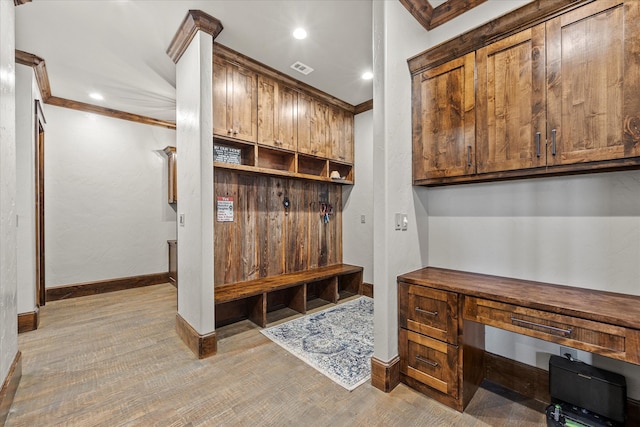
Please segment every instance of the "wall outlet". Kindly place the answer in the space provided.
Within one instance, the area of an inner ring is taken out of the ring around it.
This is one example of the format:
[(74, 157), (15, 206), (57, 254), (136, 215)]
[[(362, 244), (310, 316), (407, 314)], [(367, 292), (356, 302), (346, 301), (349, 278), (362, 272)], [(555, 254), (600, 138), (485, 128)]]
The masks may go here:
[(562, 357), (566, 357), (565, 354), (570, 354), (571, 358), (575, 359), (573, 360), (578, 360), (578, 354), (577, 350), (569, 347), (561, 346), (560, 347), (560, 354)]
[(363, 225), (366, 221), (366, 219), (365, 215), (361, 215), (360, 220), (360, 221)]

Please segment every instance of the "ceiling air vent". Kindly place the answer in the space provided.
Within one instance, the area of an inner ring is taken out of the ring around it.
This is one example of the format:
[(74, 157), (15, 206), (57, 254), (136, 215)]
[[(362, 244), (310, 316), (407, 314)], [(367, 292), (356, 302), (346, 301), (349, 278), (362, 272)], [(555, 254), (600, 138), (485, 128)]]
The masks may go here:
[(309, 66), (298, 61), (291, 65), (293, 69), (305, 75), (307, 75), (314, 71), (314, 69)]

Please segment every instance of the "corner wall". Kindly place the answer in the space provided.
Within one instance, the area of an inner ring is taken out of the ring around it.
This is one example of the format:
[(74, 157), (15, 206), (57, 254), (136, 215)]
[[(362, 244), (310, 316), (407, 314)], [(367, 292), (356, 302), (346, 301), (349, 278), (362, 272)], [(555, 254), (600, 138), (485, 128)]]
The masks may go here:
[(0, 0), (0, 384), (4, 383), (18, 350), (17, 337), (17, 291), (16, 282), (17, 272), (15, 208), (16, 184), (15, 109), (15, 14), (13, 1), (7, 0)]
[[(343, 262), (364, 267), (363, 282), (373, 284), (373, 230), (374, 216), (372, 196), (373, 192), (373, 111), (371, 110), (354, 116), (354, 141), (355, 186), (343, 186), (343, 199), (342, 226)], [(365, 223), (360, 222), (363, 214), (365, 218)]]
[(168, 270), (168, 253), (167, 240), (176, 239), (176, 213), (167, 202), (167, 160), (162, 148), (175, 144), (175, 130), (142, 124), (50, 105), (44, 105), (47, 124), (45, 135), (45, 282), (47, 288), (65, 285), (164, 272)]
[(36, 146), (35, 123), (35, 107), (34, 100), (41, 99), (38, 87), (32, 67), (16, 64), (16, 161), (17, 177), (16, 212), (18, 220), (17, 229), (17, 304), (18, 313), (33, 312), (36, 306), (36, 246), (35, 203), (36, 196), (35, 183), (35, 160)]

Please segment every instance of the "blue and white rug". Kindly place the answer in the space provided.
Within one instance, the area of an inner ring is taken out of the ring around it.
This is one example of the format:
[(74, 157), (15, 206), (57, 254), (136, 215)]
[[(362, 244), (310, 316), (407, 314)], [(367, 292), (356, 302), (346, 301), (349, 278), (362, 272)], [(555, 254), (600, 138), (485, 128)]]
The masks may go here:
[(373, 354), (374, 333), (373, 328), (373, 298), (363, 297), (308, 315), (260, 331), (266, 336), (349, 391), (369, 380), (371, 373), (371, 358)]

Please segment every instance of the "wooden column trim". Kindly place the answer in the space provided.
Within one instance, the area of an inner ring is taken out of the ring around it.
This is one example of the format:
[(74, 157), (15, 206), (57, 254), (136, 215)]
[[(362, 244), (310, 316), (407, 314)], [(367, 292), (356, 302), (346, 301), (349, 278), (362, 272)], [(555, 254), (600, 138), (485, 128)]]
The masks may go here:
[(38, 329), (40, 317), (39, 316), (39, 309), (37, 306), (33, 312), (21, 313), (18, 314), (18, 334), (31, 331)]
[(33, 54), (19, 50), (15, 50), (15, 59), (16, 63), (27, 66), (32, 67), (34, 71), (36, 79), (42, 99), (45, 103), (50, 96), (51, 98), (51, 90), (45, 60)]
[(354, 115), (356, 115), (373, 109), (373, 99), (369, 99), (371, 100), (366, 101), (355, 106), (353, 111)]
[(31, 0), (14, 0), (14, 5), (17, 6), (33, 1)]
[(10, 368), (0, 390), (0, 425), (4, 425), (9, 413), (10, 408), (13, 402), (22, 374), (22, 367), (21, 352), (18, 351), (14, 358)]
[(123, 290), (165, 283), (169, 283), (169, 273), (166, 272), (151, 274), (103, 280), (48, 288), (46, 291), (46, 302), (98, 294)]
[(200, 359), (206, 358), (216, 354), (217, 350), (217, 339), (215, 331), (204, 335), (200, 335), (179, 313), (176, 313), (176, 331), (181, 339), (194, 354)]
[(400, 360), (399, 356), (397, 356), (388, 362), (384, 362), (374, 357), (371, 358), (371, 365), (372, 369), (371, 376), (371, 385), (387, 393), (393, 390), (400, 382)]
[(431, 30), (431, 21), (434, 9), (431, 5), (428, 0), (399, 0), (400, 2), (419, 23), (427, 30)]
[(364, 282), (362, 284), (362, 290), (361, 294), (368, 297), (373, 298), (374, 298), (374, 288), (373, 284), (372, 284)]
[(550, 19), (569, 10), (574, 9), (595, 0), (535, 0), (517, 9), (497, 18), (484, 25), (480, 26), (454, 38), (444, 42), (408, 59), (409, 68), (412, 75), (434, 67), (476, 50), (484, 46), (514, 34)]
[(211, 35), (214, 40), (223, 28), (221, 21), (199, 10), (189, 10), (173, 38), (167, 50), (168, 55), (176, 64), (184, 53), (197, 32), (199, 30)]
[(429, 31), (455, 18), (460, 15), (485, 2), (487, 0), (448, 0), (435, 8), (432, 7), (428, 0), (399, 0), (410, 13), (425, 29)]

